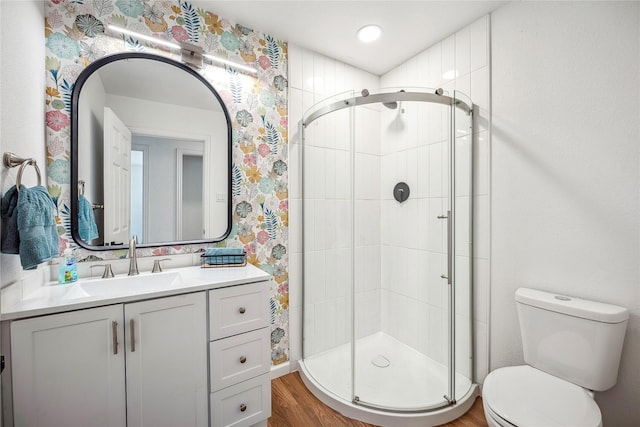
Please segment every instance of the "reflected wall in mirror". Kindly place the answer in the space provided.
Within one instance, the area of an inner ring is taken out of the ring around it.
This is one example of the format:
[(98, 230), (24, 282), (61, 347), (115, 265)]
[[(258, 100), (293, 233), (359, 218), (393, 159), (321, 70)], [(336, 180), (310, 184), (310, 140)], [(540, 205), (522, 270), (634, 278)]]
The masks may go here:
[(71, 226), (73, 239), (86, 249), (99, 250), (127, 245), (131, 236), (136, 236), (141, 247), (221, 241), (231, 230), (231, 130), (228, 112), (216, 90), (197, 73), (187, 66), (167, 58), (143, 53), (124, 53), (106, 57), (93, 63), (80, 74), (74, 88), (72, 100), (71, 191)]

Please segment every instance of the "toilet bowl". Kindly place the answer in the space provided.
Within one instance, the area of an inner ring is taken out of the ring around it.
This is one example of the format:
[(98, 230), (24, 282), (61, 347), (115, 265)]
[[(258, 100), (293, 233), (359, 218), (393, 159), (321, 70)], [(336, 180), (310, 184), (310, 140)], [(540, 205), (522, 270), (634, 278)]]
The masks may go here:
[(530, 289), (519, 288), (515, 296), (523, 347), (525, 365), (505, 367), (494, 370), (485, 379), (482, 392), (485, 415), (490, 427), (602, 427), (602, 416), (600, 410), (594, 399), (593, 391), (603, 391), (615, 386), (629, 312), (623, 307)]
[(593, 393), (581, 387), (532, 367), (525, 365), (500, 368), (490, 373), (485, 380), (483, 387), (483, 405), (488, 424), (492, 427), (509, 427), (513, 426), (524, 427), (602, 427), (602, 419), (600, 410), (593, 398)]

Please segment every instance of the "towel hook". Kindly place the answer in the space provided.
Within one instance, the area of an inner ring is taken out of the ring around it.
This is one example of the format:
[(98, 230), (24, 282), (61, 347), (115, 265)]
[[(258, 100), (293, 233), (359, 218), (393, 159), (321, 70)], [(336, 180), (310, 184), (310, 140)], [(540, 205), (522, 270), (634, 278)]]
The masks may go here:
[(16, 183), (16, 187), (17, 191), (20, 191), (21, 182), (23, 173), (26, 166), (31, 165), (35, 168), (37, 176), (38, 181), (38, 185), (41, 185), (41, 173), (39, 168), (35, 159), (31, 158), (27, 158), (27, 159), (16, 156), (15, 153), (5, 152), (3, 156), (3, 163), (5, 167), (11, 168), (15, 167), (19, 165), (20, 167), (17, 174)]
[(85, 188), (85, 181), (83, 180), (79, 180), (78, 183), (78, 192), (79, 196), (84, 196)]

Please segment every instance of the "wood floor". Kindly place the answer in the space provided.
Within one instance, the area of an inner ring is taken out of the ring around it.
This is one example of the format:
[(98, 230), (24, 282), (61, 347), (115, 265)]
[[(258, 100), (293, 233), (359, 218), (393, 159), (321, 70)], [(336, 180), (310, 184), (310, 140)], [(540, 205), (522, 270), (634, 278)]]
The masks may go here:
[[(375, 427), (369, 424), (360, 421), (347, 418), (322, 403), (306, 389), (298, 373), (294, 372), (278, 378), (272, 381), (272, 415), (268, 422), (268, 427)], [(462, 417), (443, 426), (450, 427), (486, 427), (487, 425), (484, 415), (481, 398), (476, 400), (472, 408)]]

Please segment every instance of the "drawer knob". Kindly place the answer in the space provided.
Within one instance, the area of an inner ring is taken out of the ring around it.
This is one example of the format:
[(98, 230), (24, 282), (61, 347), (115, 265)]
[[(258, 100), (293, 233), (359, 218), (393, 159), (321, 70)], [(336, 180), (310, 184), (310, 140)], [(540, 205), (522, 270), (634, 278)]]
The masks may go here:
[(242, 314), (244, 314), (246, 311), (245, 307), (240, 307), (239, 309), (239, 313)]
[(240, 363), (243, 364), (246, 362), (247, 358), (245, 356), (241, 356), (240, 359)]
[(244, 403), (240, 405), (240, 410), (241, 412), (245, 412), (247, 408), (246, 403), (245, 405)]

